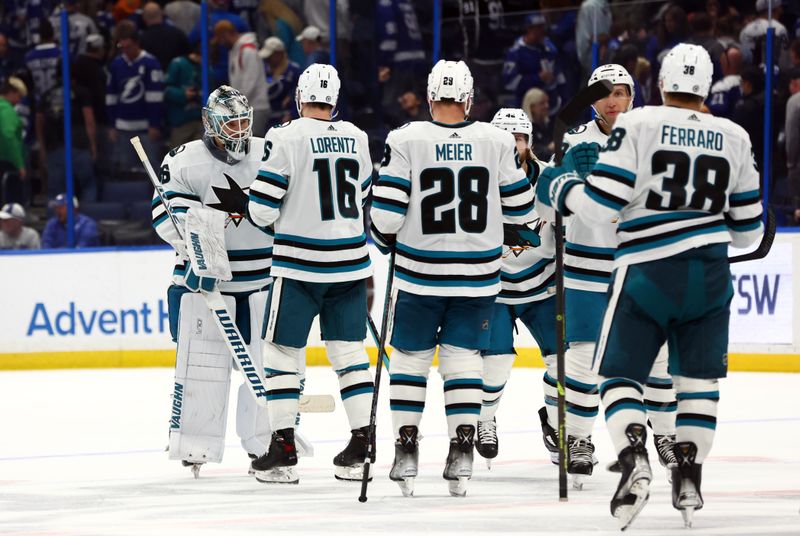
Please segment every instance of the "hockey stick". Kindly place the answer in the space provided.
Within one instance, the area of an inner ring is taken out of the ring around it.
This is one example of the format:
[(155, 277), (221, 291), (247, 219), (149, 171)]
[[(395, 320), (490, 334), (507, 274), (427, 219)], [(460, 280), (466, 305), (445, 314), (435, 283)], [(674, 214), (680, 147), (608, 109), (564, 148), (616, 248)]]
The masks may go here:
[[(563, 217), (556, 211), (555, 221), (556, 301), (557, 373), (558, 415), (559, 478), (559, 500), (564, 501), (568, 499), (567, 484), (567, 465), (568, 461), (566, 427), (565, 370), (565, 327), (564, 248)], [(555, 166), (560, 165), (564, 155), (563, 139), (565, 134), (581, 117), (585, 109), (612, 92), (614, 86), (607, 80), (601, 80), (581, 90), (557, 115), (554, 126), (554, 146), (556, 150), (553, 159)]]
[[(377, 359), (372, 403), (368, 436), (368, 448), (364, 466), (361, 487), (361, 491), (358, 501), (362, 503), (367, 502), (367, 489), (369, 480), (370, 466), (375, 461), (376, 421), (380, 381), (384, 358), (388, 358), (385, 349), (385, 345), (388, 332), (389, 317), (392, 305), (391, 300), (394, 275), (395, 255), (396, 250), (392, 249), (389, 260), (388, 273), (380, 334), (378, 342), (378, 359)], [(374, 333), (376, 327), (368, 315), (370, 330)]]
[[(201, 292), (224, 339), (228, 349), (244, 378), (245, 384), (259, 406), (266, 407), (266, 389), (261, 374), (253, 364), (247, 347), (235, 321), (228, 312), (227, 307), (219, 290), (215, 288), (212, 292), (205, 291)], [(130, 140), (156, 192), (164, 206), (170, 220), (179, 238), (183, 241), (183, 234), (167, 199), (164, 190), (153, 169), (137, 135)], [(333, 398), (329, 395), (306, 396), (306, 401), (301, 400), (300, 407), (306, 412), (331, 412), (334, 408)]]
[(729, 263), (737, 263), (761, 259), (767, 256), (770, 251), (776, 235), (776, 218), (771, 208), (767, 207), (767, 219), (763, 236), (757, 248), (751, 252), (734, 256), (729, 258)]

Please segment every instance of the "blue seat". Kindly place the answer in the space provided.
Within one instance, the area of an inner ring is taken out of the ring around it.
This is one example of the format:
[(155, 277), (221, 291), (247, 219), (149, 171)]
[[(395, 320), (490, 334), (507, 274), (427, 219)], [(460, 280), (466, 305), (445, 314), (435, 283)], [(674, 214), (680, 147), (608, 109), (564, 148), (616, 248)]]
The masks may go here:
[(147, 201), (151, 199), (153, 194), (153, 187), (148, 180), (138, 180), (134, 181), (111, 181), (105, 182), (103, 189), (102, 200), (106, 202), (119, 202), (127, 204), (135, 202)]
[(97, 202), (95, 203), (82, 203), (78, 206), (80, 211), (96, 220), (124, 220), (127, 216), (127, 212), (125, 208), (125, 203), (119, 202)]
[(152, 209), (151, 202), (147, 201), (138, 201), (131, 203), (128, 207), (128, 216), (130, 220), (144, 222), (148, 224), (151, 222), (152, 216)]

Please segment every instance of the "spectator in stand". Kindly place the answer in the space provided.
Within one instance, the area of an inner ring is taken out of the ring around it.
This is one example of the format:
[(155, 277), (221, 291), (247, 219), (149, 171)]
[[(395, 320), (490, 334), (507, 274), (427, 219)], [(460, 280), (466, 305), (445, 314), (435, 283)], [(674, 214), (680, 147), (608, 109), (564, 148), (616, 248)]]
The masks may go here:
[(142, 0), (118, 0), (114, 5), (112, 9), (112, 13), (115, 20), (118, 22), (125, 20), (129, 20), (133, 22), (139, 30), (142, 28), (141, 13)]
[(549, 161), (553, 154), (554, 150), (553, 133), (554, 135), (554, 123), (550, 120), (549, 98), (546, 92), (538, 88), (532, 88), (526, 92), (522, 104), (522, 108), (526, 113), (530, 119), (532, 124), (532, 148), (534, 153), (540, 160)]
[(270, 105), (270, 112), (267, 128), (283, 123), (297, 116), (294, 100), (297, 81), (302, 71), (299, 65), (289, 60), (283, 41), (276, 37), (270, 37), (265, 40), (264, 45), (259, 52), (259, 57), (266, 61), (268, 66), (267, 74), (268, 90)]
[[(645, 57), (650, 64), (655, 75), (660, 71), (660, 61), (674, 46), (686, 40), (688, 33), (687, 15), (685, 11), (678, 5), (668, 3), (663, 5), (656, 16), (657, 24), (656, 32), (647, 42), (645, 49)], [(654, 97), (660, 101), (660, 95)]]
[(712, 85), (707, 102), (707, 106), (713, 115), (731, 119), (741, 98), (741, 74), (743, 57), (741, 51), (738, 47), (729, 47), (720, 57), (721, 67), (724, 77)]
[(116, 24), (116, 20), (113, 15), (114, 1), (112, 0), (102, 0), (95, 16), (96, 21), (101, 33), (108, 42), (111, 42), (113, 30)]
[(412, 121), (430, 121), (431, 117), (427, 103), (421, 95), (414, 91), (407, 91), (396, 98), (399, 105), (399, 111), (395, 105), (384, 112), (388, 120), (390, 128), (396, 128)]
[[(89, 35), (99, 34), (99, 30), (93, 19), (80, 11), (79, 1), (75, 0), (66, 0), (63, 4), (68, 14), (69, 32), (69, 44), (70, 58), (74, 60), (79, 54), (83, 54), (86, 50), (86, 41)], [(54, 30), (56, 42), (61, 42), (60, 27), (60, 16), (61, 8), (54, 10), (53, 16), (50, 19)]]
[(689, 15), (689, 24), (691, 31), (691, 35), (687, 41), (689, 43), (701, 46), (709, 53), (714, 69), (712, 78), (715, 82), (723, 77), (720, 63), (720, 57), (725, 50), (717, 38), (713, 34), (713, 30), (711, 17), (707, 14), (702, 12), (696, 12)]
[(733, 46), (740, 48), (743, 56), (743, 64), (751, 64), (749, 51), (743, 49), (739, 41), (739, 17), (734, 15), (726, 15), (719, 18), (716, 25), (716, 35), (718, 40), (725, 50)]
[[(239, 33), (246, 33), (250, 31), (249, 25), (239, 16), (228, 12), (227, 0), (210, 0), (208, 3), (210, 12), (208, 24), (209, 38), (213, 37), (213, 30), (220, 21), (229, 21)], [(228, 51), (220, 44), (210, 47), (211, 73), (214, 83), (209, 85), (214, 86), (228, 82)], [(196, 47), (200, 42), (200, 20), (194, 27), (189, 35), (190, 47)]]
[(77, 86), (83, 87), (88, 91), (95, 120), (98, 125), (107, 126), (105, 101), (107, 78), (104, 61), (106, 56), (105, 41), (102, 35), (94, 34), (87, 37), (86, 52), (78, 57), (73, 65), (71, 74)]
[(33, 229), (24, 225), (26, 217), (25, 211), (21, 205), (17, 203), (10, 203), (3, 206), (0, 210), (0, 250), (37, 250), (41, 248), (40, 238), (38, 233)]
[[(329, 2), (322, 1), (304, 0), (303, 5), (303, 16), (308, 26), (312, 26), (319, 29), (322, 42), (330, 42), (331, 38), (329, 28), (329, 12), (330, 6)], [(353, 0), (338, 0), (336, 4), (337, 30), (337, 43), (339, 46), (339, 50), (343, 49), (343, 40), (349, 40), (351, 31), (350, 16), (350, 10), (349, 5)]]
[(164, 12), (172, 24), (188, 36), (194, 27), (199, 23), (201, 14), (201, 8), (199, 3), (188, 0), (174, 0), (168, 2), (164, 8)]
[(562, 104), (562, 97), (561, 92), (565, 85), (566, 81), (557, 60), (558, 52), (555, 46), (546, 35), (547, 27), (547, 22), (543, 14), (535, 13), (526, 17), (525, 26), (525, 32), (506, 53), (503, 74), (504, 88), (515, 93), (517, 103), (521, 102), (527, 91), (534, 87), (542, 89), (548, 94), (550, 104), (549, 108), (551, 116), (557, 113)]
[(788, 194), (791, 206), (793, 210), (792, 219), (794, 224), (800, 223), (800, 68), (792, 68), (788, 74), (789, 80), (789, 91), (791, 95), (787, 102), (785, 118), (785, 130), (786, 156), (788, 171)]
[(39, 27), (41, 42), (26, 54), (24, 62), (26, 67), (31, 74), (33, 82), (34, 101), (38, 100), (41, 96), (55, 85), (60, 68), (60, 51), (55, 42), (53, 26), (48, 19), (41, 19)]
[(323, 47), (321, 35), (321, 31), (316, 26), (308, 26), (297, 36), (296, 41), (301, 43), (305, 56), (305, 62), (302, 66), (303, 70), (313, 63), (322, 64), (330, 64), (330, 56), (327, 50)]
[(230, 21), (219, 21), (214, 28), (214, 41), (229, 50), (228, 56), (228, 77), (230, 85), (245, 95), (253, 109), (253, 136), (262, 136), (266, 133), (267, 123), (269, 118), (270, 106), (268, 95), (268, 88), (263, 63), (259, 56), (255, 35), (253, 32), (239, 33)]
[(202, 137), (204, 131), (201, 119), (202, 102), (201, 95), (201, 86), (202, 74), (201, 69), (202, 57), (196, 49), (187, 55), (178, 57), (172, 60), (167, 71), (165, 82), (165, 99), (168, 124), (170, 128), (169, 147), (174, 148)]
[(17, 71), (21, 65), (14, 57), (14, 56), (8, 42), (8, 38), (2, 33), (0, 33), (0, 82), (5, 80)]
[(607, 0), (583, 0), (578, 13), (576, 25), (576, 52), (584, 74), (587, 78), (593, 70), (592, 55), (592, 48), (595, 32), (599, 41), (608, 38), (611, 29), (612, 21), (611, 11)]
[(283, 43), (288, 55), (290, 61), (302, 66), (305, 61), (305, 53), (302, 46), (296, 39), (303, 27), (303, 23), (297, 14), (281, 0), (262, 0), (259, 8), (259, 12), (271, 35), (280, 39)]
[(644, 106), (648, 99), (645, 97), (643, 84), (639, 82), (636, 76), (639, 57), (638, 47), (631, 43), (625, 43), (617, 49), (613, 57), (613, 62), (623, 66), (636, 81), (634, 85), (633, 107), (637, 107)]
[(744, 128), (749, 134), (756, 162), (761, 167), (763, 160), (763, 144), (764, 140), (763, 133), (764, 89), (764, 73), (760, 68), (751, 66), (743, 69), (741, 76), (741, 89), (742, 97), (732, 116), (732, 120)]
[(23, 144), (23, 126), (20, 117), (15, 108), (28, 93), (25, 85), (18, 77), (10, 77), (0, 84), (0, 175), (7, 170), (16, 170), (21, 178), (25, 179), (25, 150)]
[(259, 6), (259, 0), (229, 0), (229, 11), (236, 14), (243, 19), (248, 26), (255, 31), (257, 27), (257, 13)]
[[(56, 215), (49, 219), (42, 233), (42, 249), (63, 249), (69, 246), (67, 238), (67, 194), (61, 193), (49, 205)], [(73, 197), (74, 219), (74, 236), (76, 248), (96, 247), (100, 245), (97, 224), (92, 218), (78, 212), (79, 205), (77, 199)]]
[[(785, 55), (785, 50), (788, 46), (788, 33), (786, 27), (779, 22), (783, 13), (781, 0), (756, 0), (757, 17), (743, 28), (739, 37), (741, 44), (748, 52), (754, 64), (763, 64), (765, 60), (765, 38), (768, 27), (773, 27), (775, 31), (775, 38), (776, 42), (774, 50), (776, 55)], [(772, 7), (772, 18), (771, 23), (768, 18), (770, 3)], [(780, 59), (777, 63), (784, 64), (788, 61), (788, 57)]]
[(142, 8), (142, 18), (145, 28), (141, 35), (141, 47), (154, 56), (162, 67), (166, 68), (174, 58), (188, 54), (190, 50), (188, 38), (181, 30), (165, 22), (161, 7), (156, 2), (149, 2)]
[(163, 74), (160, 65), (154, 56), (141, 49), (138, 31), (133, 21), (123, 20), (115, 28), (117, 47), (122, 53), (109, 64), (109, 71), (106, 100), (108, 121), (110, 126), (109, 135), (111, 142), (115, 144), (116, 168), (128, 170), (140, 168), (139, 160), (129, 141), (132, 136), (139, 136), (151, 162), (160, 162), (161, 152), (160, 144), (163, 108)]
[(791, 43), (789, 50), (789, 56), (792, 69), (800, 67), (800, 38), (795, 38)]

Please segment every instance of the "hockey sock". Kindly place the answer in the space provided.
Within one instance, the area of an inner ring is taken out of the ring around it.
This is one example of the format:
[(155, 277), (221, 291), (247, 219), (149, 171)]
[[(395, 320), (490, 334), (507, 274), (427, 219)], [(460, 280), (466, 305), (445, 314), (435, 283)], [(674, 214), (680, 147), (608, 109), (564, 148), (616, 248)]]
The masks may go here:
[(273, 431), (289, 428), (294, 428), (299, 409), (300, 385), (300, 378), (297, 373), (272, 369), (268, 369), (266, 380), (267, 396), (270, 427)]
[(697, 379), (675, 376), (674, 380), (677, 393), (676, 442), (692, 442), (697, 446), (696, 463), (701, 465), (710, 451), (715, 433), (717, 409), (719, 398), (719, 382), (715, 379)]
[(554, 429), (558, 428), (558, 404), (556, 359), (556, 355), (548, 355), (543, 358), (546, 366), (546, 370), (543, 377), (543, 387), (545, 406), (547, 410), (548, 422)]
[(481, 412), (482, 384), (482, 379), (472, 371), (444, 375), (444, 390), (445, 410), (448, 427), (449, 438), (457, 438), (456, 429), (461, 425), (470, 425), (476, 428), (478, 417)]
[(483, 367), (483, 374), (482, 395), (483, 397), (479, 421), (490, 421), (494, 419), (507, 381), (510, 376), (511, 369), (516, 355), (512, 354), (505, 354), (501, 355), (488, 355), (482, 357)]
[(369, 425), (370, 419), (371, 405), (374, 386), (368, 363), (350, 366), (346, 369), (336, 371), (339, 379), (341, 398), (347, 414), (351, 431)]
[(676, 433), (675, 420), (677, 405), (672, 377), (661, 378), (651, 375), (656, 371), (652, 371), (644, 387), (644, 399), (647, 416), (655, 435), (673, 435)]
[(434, 349), (420, 352), (409, 352), (395, 348), (391, 358), (390, 367), (390, 407), (392, 415), (392, 422), (395, 438), (399, 439), (399, 431), (402, 426), (419, 426), (424, 410), (428, 376), (430, 369), (430, 364), (433, 358)]
[(566, 352), (565, 361), (566, 432), (568, 436), (580, 437), (585, 438), (591, 435), (594, 422), (598, 414), (600, 399), (597, 386), (597, 375), (591, 369), (595, 345), (591, 343), (571, 343)]
[(600, 388), (600, 395), (603, 403), (608, 430), (617, 455), (624, 449), (631, 445), (625, 432), (629, 425), (635, 423), (645, 427), (645, 413), (643, 401), (643, 389), (640, 383), (633, 380), (624, 378), (610, 378), (598, 377)]

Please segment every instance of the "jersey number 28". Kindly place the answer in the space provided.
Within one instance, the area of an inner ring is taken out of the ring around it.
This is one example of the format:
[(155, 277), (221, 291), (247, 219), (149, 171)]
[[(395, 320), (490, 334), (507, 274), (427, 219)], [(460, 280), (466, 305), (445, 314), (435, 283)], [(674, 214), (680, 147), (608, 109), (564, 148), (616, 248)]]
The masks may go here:
[[(422, 193), (438, 187), (439, 191), (426, 196), (421, 201), (421, 225), (423, 234), (447, 234), (456, 232), (456, 220), (465, 233), (480, 233), (485, 231), (487, 225), (489, 176), (488, 169), (481, 167), (465, 167), (459, 170), (457, 179), (451, 168), (438, 167), (440, 168), (425, 168), (420, 174), (420, 184)], [(437, 210), (452, 203), (456, 194), (456, 185), (459, 199), (457, 208), (441, 210), (437, 218)]]

